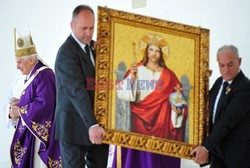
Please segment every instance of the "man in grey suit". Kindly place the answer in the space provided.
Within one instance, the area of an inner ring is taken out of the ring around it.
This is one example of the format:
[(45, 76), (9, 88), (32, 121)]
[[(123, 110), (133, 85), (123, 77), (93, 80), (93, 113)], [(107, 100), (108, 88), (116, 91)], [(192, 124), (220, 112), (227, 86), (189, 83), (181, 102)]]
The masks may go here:
[(210, 153), (210, 168), (250, 168), (250, 153), (249, 155), (250, 147), (250, 82), (240, 69), (241, 62), (241, 58), (239, 57), (238, 50), (234, 45), (225, 45), (218, 50), (217, 55), (217, 59), (221, 75), (214, 84), (209, 93), (210, 117), (210, 132), (208, 137), (203, 141), (202, 145), (195, 148), (191, 153), (195, 155), (195, 163), (202, 164), (208, 162), (208, 156)]
[(74, 9), (71, 24), (72, 33), (62, 45), (58, 51), (55, 66), (57, 97), (56, 106), (56, 121), (55, 138), (59, 140), (60, 144), (62, 160), (64, 168), (82, 168), (86, 165), (90, 168), (106, 168), (108, 155), (108, 144), (102, 144), (102, 140), (105, 134), (105, 130), (99, 126), (93, 111), (94, 105), (94, 90), (87, 89), (88, 83), (88, 79), (92, 79), (95, 78), (95, 55), (92, 37), (93, 36), (95, 19), (93, 10), (88, 5), (79, 5)]

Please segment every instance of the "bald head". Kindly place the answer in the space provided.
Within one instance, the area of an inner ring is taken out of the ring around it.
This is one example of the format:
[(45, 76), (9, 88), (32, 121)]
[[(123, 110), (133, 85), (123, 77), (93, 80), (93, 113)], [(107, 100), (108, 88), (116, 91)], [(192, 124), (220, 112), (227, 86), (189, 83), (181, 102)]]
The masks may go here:
[(73, 12), (72, 20), (70, 24), (71, 26), (72, 31), (75, 37), (81, 42), (85, 44), (89, 44), (91, 41), (93, 36), (95, 20), (94, 14), (92, 9), (88, 6), (84, 5), (79, 5), (81, 6), (76, 7), (74, 11)]
[(92, 8), (90, 6), (86, 5), (80, 5), (78, 6), (74, 9), (74, 10), (72, 14), (72, 21), (77, 17), (80, 12), (85, 10), (91, 12), (94, 17), (94, 12)]

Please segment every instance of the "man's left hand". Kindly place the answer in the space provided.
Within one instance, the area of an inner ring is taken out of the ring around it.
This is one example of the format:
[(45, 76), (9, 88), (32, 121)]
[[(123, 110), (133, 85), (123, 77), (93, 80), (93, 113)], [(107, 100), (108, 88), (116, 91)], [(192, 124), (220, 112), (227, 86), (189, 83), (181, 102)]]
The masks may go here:
[(191, 151), (191, 155), (195, 155), (195, 159), (194, 162), (198, 164), (202, 164), (200, 165), (207, 163), (208, 163), (208, 161), (209, 155), (208, 150), (204, 149), (206, 148), (202, 146), (199, 146), (195, 148)]
[(89, 135), (90, 141), (94, 144), (102, 144), (102, 140), (105, 134), (105, 130), (101, 127), (100, 126), (96, 126), (96, 127), (89, 128)]

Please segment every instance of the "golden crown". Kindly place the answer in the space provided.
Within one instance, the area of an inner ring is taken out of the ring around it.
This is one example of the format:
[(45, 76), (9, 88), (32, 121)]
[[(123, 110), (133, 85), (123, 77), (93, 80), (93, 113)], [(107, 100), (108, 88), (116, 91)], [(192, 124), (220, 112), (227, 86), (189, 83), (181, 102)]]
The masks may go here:
[(139, 43), (139, 50), (144, 53), (147, 46), (148, 45), (153, 45), (157, 46), (161, 49), (163, 53), (163, 57), (166, 58), (169, 54), (169, 49), (167, 41), (160, 36), (161, 35), (153, 34), (148, 34), (143, 36)]

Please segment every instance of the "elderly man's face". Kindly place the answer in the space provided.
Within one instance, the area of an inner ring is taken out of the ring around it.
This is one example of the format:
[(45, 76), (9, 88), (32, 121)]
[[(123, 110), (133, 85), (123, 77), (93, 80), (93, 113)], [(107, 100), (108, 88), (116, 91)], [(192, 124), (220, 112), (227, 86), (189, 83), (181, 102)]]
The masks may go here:
[(241, 58), (236, 57), (233, 52), (227, 51), (223, 51), (217, 58), (217, 59), (219, 66), (220, 72), (224, 80), (229, 81), (235, 78), (237, 75), (240, 69), (241, 62)]
[(34, 62), (32, 58), (25, 59), (21, 57), (16, 57), (17, 69), (19, 69), (22, 73), (24, 75), (28, 75), (30, 73), (34, 66)]

